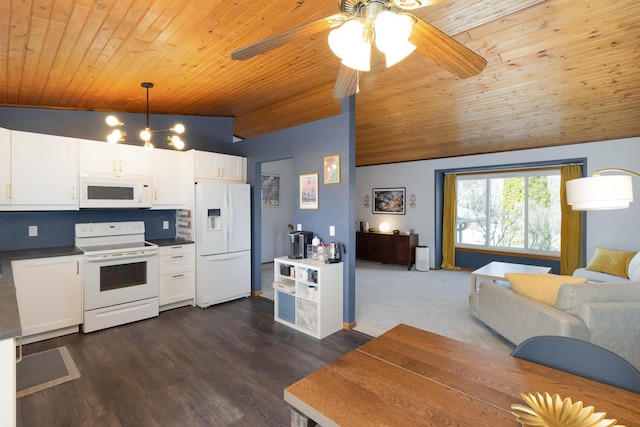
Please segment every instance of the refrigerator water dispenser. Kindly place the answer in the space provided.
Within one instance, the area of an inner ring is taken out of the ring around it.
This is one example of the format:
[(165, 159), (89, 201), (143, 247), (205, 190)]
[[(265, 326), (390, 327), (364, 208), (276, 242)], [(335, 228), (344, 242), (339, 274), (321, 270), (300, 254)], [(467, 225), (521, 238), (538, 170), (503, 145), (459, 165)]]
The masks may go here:
[(207, 210), (208, 220), (208, 229), (211, 231), (216, 230), (220, 230), (221, 223), (220, 219), (221, 215), (221, 209), (209, 209)]

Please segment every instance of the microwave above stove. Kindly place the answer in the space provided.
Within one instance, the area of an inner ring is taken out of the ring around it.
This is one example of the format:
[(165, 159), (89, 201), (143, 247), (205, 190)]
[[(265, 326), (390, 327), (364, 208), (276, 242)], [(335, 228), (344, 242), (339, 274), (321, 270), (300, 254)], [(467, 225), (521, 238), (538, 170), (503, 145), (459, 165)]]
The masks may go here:
[(88, 174), (82, 173), (80, 176), (80, 208), (150, 208), (152, 203), (151, 189), (152, 183), (151, 176), (123, 175), (119, 176), (103, 174)]

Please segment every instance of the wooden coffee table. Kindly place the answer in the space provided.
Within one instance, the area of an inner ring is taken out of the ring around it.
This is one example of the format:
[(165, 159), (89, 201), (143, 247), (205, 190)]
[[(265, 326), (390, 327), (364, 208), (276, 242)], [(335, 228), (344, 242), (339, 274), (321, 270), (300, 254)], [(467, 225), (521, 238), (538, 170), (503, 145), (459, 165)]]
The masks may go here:
[(547, 273), (552, 269), (549, 267), (545, 267), (503, 262), (494, 261), (476, 270), (471, 273), (471, 292), (477, 292), (477, 279), (482, 278), (495, 281), (500, 280), (506, 280), (504, 274), (507, 273), (523, 273), (530, 274)]

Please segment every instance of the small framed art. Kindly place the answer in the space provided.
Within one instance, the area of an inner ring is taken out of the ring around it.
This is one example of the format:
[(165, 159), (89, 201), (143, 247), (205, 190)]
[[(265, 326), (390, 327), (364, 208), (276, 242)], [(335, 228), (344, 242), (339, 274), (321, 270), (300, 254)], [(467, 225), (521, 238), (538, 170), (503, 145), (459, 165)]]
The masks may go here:
[(261, 207), (280, 207), (280, 176), (275, 174), (263, 173), (261, 176)]
[(340, 182), (340, 155), (333, 155), (324, 157), (324, 162), (323, 166), (324, 172), (324, 184), (336, 184)]
[(405, 215), (405, 187), (400, 187), (398, 188), (377, 188), (373, 189), (373, 214), (392, 214)]
[(299, 177), (300, 205), (300, 209), (318, 209), (318, 174), (316, 173), (314, 174), (301, 174)]

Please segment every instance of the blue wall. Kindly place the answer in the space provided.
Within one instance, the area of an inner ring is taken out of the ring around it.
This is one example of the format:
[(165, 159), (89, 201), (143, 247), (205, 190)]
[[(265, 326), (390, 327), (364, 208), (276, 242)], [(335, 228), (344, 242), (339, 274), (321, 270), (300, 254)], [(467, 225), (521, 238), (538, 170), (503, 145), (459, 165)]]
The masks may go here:
[[(254, 190), (252, 194), (252, 248), (252, 264), (253, 268), (252, 289), (256, 290), (261, 289), (261, 237), (261, 209), (254, 209), (260, 206), (260, 191), (254, 191), (261, 187), (255, 184), (260, 176), (262, 163), (289, 158), (293, 158), (295, 180), (301, 174), (318, 173), (319, 181), (318, 195), (319, 210), (300, 210), (297, 201), (294, 213), (294, 224), (301, 224), (304, 230), (311, 231), (326, 243), (334, 241), (345, 243), (347, 252), (344, 258), (344, 299), (343, 320), (352, 324), (355, 320), (355, 150), (354, 120), (355, 100), (351, 97), (342, 101), (342, 114), (325, 119), (242, 141), (234, 144), (239, 154), (248, 157), (248, 181)], [(323, 157), (340, 154), (340, 173), (341, 179), (339, 184), (323, 184)], [(293, 200), (299, 200), (299, 183), (295, 181)], [(336, 226), (336, 236), (329, 236), (329, 225)]]
[[(0, 126), (7, 129), (86, 139), (104, 141), (112, 128), (106, 125), (105, 118), (110, 114), (105, 112), (60, 110), (10, 107), (0, 107)], [(186, 130), (182, 137), (186, 145), (184, 150), (195, 149), (233, 154), (226, 151), (232, 147), (233, 137), (233, 118), (201, 116), (167, 115), (159, 115), (149, 114), (150, 129), (167, 129), (179, 122), (185, 125)], [(118, 113), (116, 115), (125, 125), (124, 129), (128, 133), (126, 143), (132, 145), (142, 145), (142, 141), (138, 138), (139, 131), (145, 128), (146, 114)], [(167, 132), (162, 132), (152, 137), (152, 142), (156, 148), (169, 148), (166, 139)]]
[[(71, 246), (75, 246), (75, 224), (89, 222), (132, 221), (145, 221), (145, 238), (149, 240), (175, 237), (175, 210), (115, 210), (52, 211), (38, 212), (0, 212), (0, 251)], [(38, 226), (38, 237), (28, 237), (28, 227), (33, 225)], [(169, 221), (169, 230), (162, 229), (162, 221)]]

